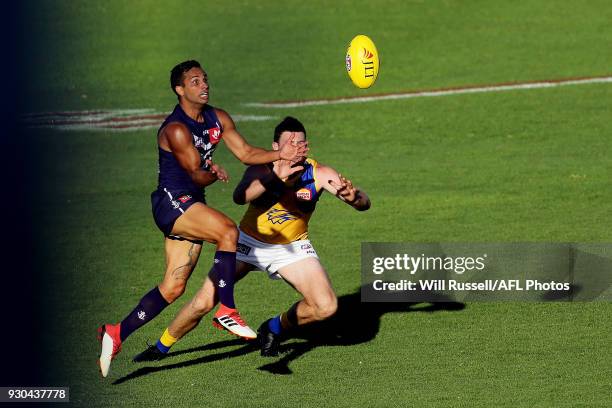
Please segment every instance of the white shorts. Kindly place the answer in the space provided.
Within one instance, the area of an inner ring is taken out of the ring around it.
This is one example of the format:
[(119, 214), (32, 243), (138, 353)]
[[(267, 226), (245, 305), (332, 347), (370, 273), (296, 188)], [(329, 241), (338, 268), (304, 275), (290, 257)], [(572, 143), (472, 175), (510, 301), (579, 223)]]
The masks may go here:
[(288, 244), (271, 244), (262, 242), (239, 230), (239, 237), (237, 247), (236, 259), (251, 265), (262, 271), (266, 271), (271, 279), (281, 279), (277, 271), (283, 267), (309, 257), (319, 258), (316, 252), (309, 240), (301, 240), (292, 242)]

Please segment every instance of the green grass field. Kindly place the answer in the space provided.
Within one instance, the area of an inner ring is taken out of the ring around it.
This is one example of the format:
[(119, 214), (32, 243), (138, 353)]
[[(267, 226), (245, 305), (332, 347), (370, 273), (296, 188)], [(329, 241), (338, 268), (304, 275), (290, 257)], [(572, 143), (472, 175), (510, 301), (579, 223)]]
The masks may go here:
[[(226, 4), (211, 2), (40, 2), (27, 19), (28, 108), (29, 112), (148, 108), (170, 112), (176, 101), (167, 84), (171, 66), (191, 57), (202, 61), (211, 79), (211, 103), (237, 115), (268, 115), (275, 119), (238, 123), (239, 130), (252, 144), (269, 147), (275, 122), (290, 114), (303, 121), (309, 132), (312, 156), (349, 176), (372, 197), (372, 210), (359, 214), (331, 197), (323, 197), (311, 222), (311, 238), (340, 298), (341, 311), (327, 331), (344, 330), (344, 338), (322, 342), (300, 339), (287, 341), (283, 358), (263, 359), (256, 350), (212, 328), (208, 319), (173, 348), (173, 356), (161, 362), (136, 366), (130, 358), (159, 336), (183, 303), (196, 291), (209, 267), (213, 248), (208, 244), (183, 298), (129, 338), (106, 380), (98, 375), (95, 330), (100, 322), (120, 320), (163, 275), (163, 240), (151, 217), (149, 195), (156, 185), (157, 159), (154, 130), (127, 131), (34, 129), (26, 131), (39, 178), (29, 184), (39, 199), (33, 219), (37, 226), (33, 256), (38, 268), (41, 339), (40, 364), (47, 385), (70, 386), (71, 406), (195, 406), (336, 407), (375, 406), (556, 407), (612, 405), (612, 303), (469, 303), (459, 311), (426, 305), (359, 305), (361, 241), (466, 242), (540, 241), (609, 242), (612, 162), (610, 109), (612, 84), (577, 85), (555, 88), (284, 109), (252, 108), (244, 103), (334, 97), (611, 74), (612, 9), (606, 1), (462, 2), (457, 1), (307, 2), (255, 2), (243, 0)], [(236, 298), (246, 319), (253, 326), (299, 299), (288, 286), (254, 272), (237, 286)], [(344, 51), (349, 40), (360, 32), (373, 37), (382, 60), (379, 81), (369, 90), (354, 89), (344, 70)], [(230, 195), (244, 168), (223, 146), (214, 155), (233, 177), (228, 185), (216, 184), (207, 189), (208, 203), (238, 221), (245, 208), (233, 205)], [(240, 395), (244, 402), (227, 399), (227, 395)]]

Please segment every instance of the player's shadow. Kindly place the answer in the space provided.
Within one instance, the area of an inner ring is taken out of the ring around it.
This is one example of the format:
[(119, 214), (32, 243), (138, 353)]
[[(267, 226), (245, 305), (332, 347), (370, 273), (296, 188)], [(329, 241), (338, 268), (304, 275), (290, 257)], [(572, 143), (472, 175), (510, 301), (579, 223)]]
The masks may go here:
[(459, 311), (465, 308), (465, 303), (453, 302), (440, 296), (441, 302), (431, 303), (413, 303), (401, 302), (373, 303), (362, 303), (360, 290), (351, 294), (338, 297), (338, 309), (335, 315), (327, 320), (307, 325), (293, 333), (292, 338), (304, 340), (281, 345), (280, 350), (283, 356), (276, 361), (259, 367), (258, 370), (266, 371), (275, 374), (291, 374), (290, 363), (317, 347), (326, 346), (348, 346), (360, 344), (373, 340), (379, 332), (381, 316), (388, 313), (401, 312), (420, 312), (431, 313), (439, 311)]
[(242, 347), (219, 353), (205, 356), (190, 360), (158, 366), (148, 366), (142, 367), (125, 376), (118, 379), (113, 382), (115, 386), (137, 378), (157, 372), (174, 369), (187, 367), (221, 360), (226, 358), (237, 357), (259, 350), (257, 342), (247, 342), (238, 338), (233, 340), (226, 340), (208, 344), (198, 347), (172, 352), (170, 352), (164, 361), (183, 354), (195, 353), (210, 350), (214, 350), (232, 346), (242, 346)]
[[(466, 307), (463, 303), (446, 301), (444, 297), (439, 297), (440, 302), (432, 303), (415, 303), (399, 302), (377, 303), (362, 303), (360, 289), (354, 293), (338, 297), (338, 309), (335, 315), (328, 320), (307, 325), (294, 332), (291, 337), (293, 341), (280, 346), (281, 357), (277, 361), (258, 367), (258, 370), (266, 371), (275, 374), (292, 374), (289, 363), (318, 347), (325, 346), (349, 346), (368, 342), (374, 339), (379, 332), (381, 316), (388, 313), (403, 312), (421, 312), (430, 313), (440, 311), (460, 311)], [(157, 372), (208, 363), (228, 358), (239, 357), (254, 352), (259, 352), (258, 342), (246, 342), (242, 340), (236, 339), (212, 343), (198, 347), (168, 353), (168, 359), (180, 355), (219, 349), (234, 346), (243, 346), (232, 350), (204, 356), (191, 360), (157, 366), (142, 367), (125, 376), (120, 378), (112, 383), (116, 385), (147, 375)]]

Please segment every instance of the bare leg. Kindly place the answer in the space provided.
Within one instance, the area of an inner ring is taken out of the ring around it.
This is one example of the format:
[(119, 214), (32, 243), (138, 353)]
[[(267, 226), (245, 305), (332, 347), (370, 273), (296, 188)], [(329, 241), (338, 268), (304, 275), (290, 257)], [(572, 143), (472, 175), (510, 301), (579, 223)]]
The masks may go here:
[(201, 245), (186, 241), (181, 241), (166, 239), (165, 245), (166, 253), (166, 269), (163, 281), (157, 286), (144, 295), (136, 306), (120, 323), (120, 335), (122, 342), (132, 333), (157, 316), (169, 304), (175, 301), (185, 290), (186, 282), (194, 268), (197, 262), (201, 249)]
[[(172, 234), (192, 239), (200, 239), (215, 243), (217, 247), (214, 257), (213, 268), (216, 272), (210, 276), (220, 304), (212, 320), (213, 325), (245, 339), (256, 339), (256, 334), (244, 321), (236, 309), (234, 298), (234, 286), (236, 270), (236, 248), (238, 237), (238, 230), (234, 222), (222, 213), (209, 207), (202, 203), (197, 203), (188, 208), (183, 215), (178, 218), (172, 229)], [(166, 344), (171, 343), (172, 337), (167, 341), (161, 340)]]
[(194, 269), (197, 263), (201, 251), (202, 245), (187, 241), (182, 241), (165, 238), (166, 270), (163, 280), (159, 286), (159, 290), (168, 303), (171, 303), (184, 293), (186, 283)]
[(290, 308), (286, 314), (292, 319), (291, 315), (295, 315), (295, 321), (290, 323), (301, 325), (316, 321), (323, 320), (332, 316), (337, 311), (337, 298), (332, 287), (327, 273), (317, 258), (310, 257), (299, 261), (286, 266), (282, 268), (278, 271), (280, 275), (296, 289), (304, 298)]
[(186, 212), (177, 219), (171, 233), (189, 239), (198, 240), (202, 240), (216, 244), (218, 250), (235, 252), (238, 235), (237, 227), (233, 221), (224, 214), (202, 203), (195, 203), (186, 210)]
[[(215, 272), (211, 269), (202, 286), (191, 300), (183, 306), (169, 326), (168, 331), (174, 338), (179, 339), (197, 326), (203, 317), (215, 307), (218, 301), (216, 294), (216, 289), (213, 283), (214, 276), (210, 276)], [(249, 264), (238, 261), (236, 263), (236, 274), (234, 278), (236, 282), (246, 276), (253, 267)]]

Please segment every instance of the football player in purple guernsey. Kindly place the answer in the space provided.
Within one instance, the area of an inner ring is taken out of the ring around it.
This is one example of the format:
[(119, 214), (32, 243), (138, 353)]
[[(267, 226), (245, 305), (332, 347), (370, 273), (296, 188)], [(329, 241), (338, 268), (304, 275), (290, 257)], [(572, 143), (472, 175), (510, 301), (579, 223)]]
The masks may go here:
[(204, 188), (218, 180), (227, 182), (228, 176), (224, 169), (212, 161), (213, 153), (220, 141), (224, 140), (230, 151), (244, 164), (253, 165), (271, 163), (279, 160), (300, 161), (306, 157), (308, 149), (306, 144), (288, 143), (278, 150), (266, 150), (250, 145), (237, 130), (231, 116), (224, 110), (208, 105), (210, 88), (207, 75), (198, 62), (191, 60), (179, 64), (172, 69), (170, 78), (171, 88), (178, 98), (178, 103), (173, 111), (162, 124), (157, 134), (159, 162), (158, 187), (151, 195), (153, 218), (165, 237), (166, 268), (162, 281), (145, 294), (133, 310), (118, 324), (103, 324), (98, 330), (98, 337), (101, 342), (100, 371), (105, 378), (108, 374), (111, 361), (120, 350), (122, 344), (130, 334), (154, 318), (167, 306), (183, 294), (187, 281), (195, 267), (202, 248), (203, 240), (216, 245), (213, 267), (215, 279), (214, 284), (220, 305), (213, 318), (213, 325), (245, 339), (253, 339), (257, 337), (254, 331), (243, 321), (234, 304), (233, 291), (236, 272), (236, 251), (239, 232), (236, 225), (230, 218), (206, 204)]

